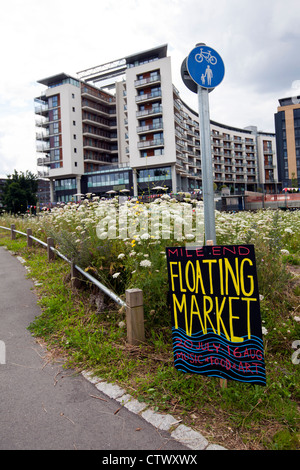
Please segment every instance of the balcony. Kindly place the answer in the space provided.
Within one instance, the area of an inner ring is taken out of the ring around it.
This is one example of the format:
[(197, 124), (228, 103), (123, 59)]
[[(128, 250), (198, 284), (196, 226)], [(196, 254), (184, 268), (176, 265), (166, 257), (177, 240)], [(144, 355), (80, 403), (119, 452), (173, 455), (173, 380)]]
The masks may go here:
[(87, 140), (88, 138), (95, 139), (100, 139), (104, 141), (111, 142), (112, 139), (116, 139), (117, 137), (116, 135), (104, 130), (101, 130), (100, 128), (88, 126), (84, 126), (83, 131), (83, 135)]
[(137, 79), (134, 83), (134, 86), (137, 88), (151, 83), (152, 84), (156, 82), (160, 82), (161, 80), (160, 74), (155, 74), (157, 75), (153, 75), (153, 76), (138, 80)]
[(83, 113), (82, 120), (83, 123), (89, 125), (95, 126), (109, 130), (110, 129), (114, 126), (116, 126), (116, 122), (111, 122), (107, 119), (94, 115), (89, 116), (87, 113)]
[(264, 166), (265, 169), (273, 169), (277, 167), (273, 164), (269, 163), (265, 163)]
[(156, 139), (152, 140), (138, 142), (138, 147), (139, 149), (143, 149), (155, 147), (160, 147), (164, 145), (164, 139)]
[(94, 90), (83, 85), (82, 86), (81, 90), (82, 92), (82, 97), (85, 98), (91, 98), (95, 101), (99, 103), (102, 103), (115, 105), (117, 99), (113, 96), (107, 96), (104, 94), (99, 90)]
[(142, 126), (138, 126), (137, 129), (137, 133), (142, 133), (151, 131), (156, 130), (162, 130), (163, 128), (163, 122), (161, 119), (158, 123)]
[(37, 165), (40, 166), (45, 166), (50, 164), (50, 157), (45, 157), (47, 158), (38, 158), (37, 161)]
[(97, 114), (98, 115), (103, 115), (108, 118), (112, 116), (116, 116), (116, 111), (115, 107), (111, 109), (100, 104), (95, 103), (86, 99), (85, 98), (82, 102), (82, 110), (87, 111), (89, 111)]
[(37, 175), (40, 179), (41, 178), (49, 177), (49, 168), (46, 168), (48, 169), (44, 169), (43, 171), (37, 171)]
[(149, 117), (153, 115), (162, 114), (163, 111), (162, 106), (163, 105), (158, 105), (160, 106), (155, 106), (150, 109), (143, 110), (139, 111), (137, 111), (136, 116), (138, 118), (147, 116)]
[(136, 102), (139, 103), (145, 101), (149, 101), (154, 100), (161, 97), (162, 93), (161, 94), (161, 90), (157, 90), (157, 91), (136, 96)]
[(40, 145), (38, 144), (37, 143), (36, 150), (38, 152), (42, 152), (40, 153), (48, 152), (50, 149), (50, 144), (48, 143), (44, 143)]
[(108, 155), (102, 154), (104, 155), (99, 155), (91, 154), (93, 155), (87, 154), (85, 154), (84, 157), (84, 162), (89, 163), (100, 163), (104, 165), (111, 165), (112, 163), (112, 158)]
[(105, 142), (97, 141), (93, 140), (95, 141), (89, 142), (84, 142), (83, 145), (83, 149), (86, 150), (96, 151), (111, 153), (112, 149), (110, 145), (106, 144)]
[(35, 113), (36, 114), (40, 115), (44, 115), (48, 113), (49, 109), (48, 104), (39, 104), (41, 105), (36, 105), (34, 109)]
[(36, 140), (39, 141), (44, 141), (46, 139), (48, 140), (50, 135), (49, 130), (44, 131), (46, 132), (37, 132), (36, 135)]

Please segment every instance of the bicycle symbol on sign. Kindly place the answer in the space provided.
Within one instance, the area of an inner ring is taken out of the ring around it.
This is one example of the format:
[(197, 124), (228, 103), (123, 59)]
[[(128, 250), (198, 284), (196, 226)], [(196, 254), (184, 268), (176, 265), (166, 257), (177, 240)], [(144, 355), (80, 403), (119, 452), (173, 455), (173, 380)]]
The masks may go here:
[(217, 59), (215, 56), (211, 55), (211, 51), (204, 52), (202, 48), (200, 48), (200, 52), (195, 55), (195, 59), (198, 63), (202, 63), (204, 57), (206, 61), (212, 65), (214, 65), (217, 63)]

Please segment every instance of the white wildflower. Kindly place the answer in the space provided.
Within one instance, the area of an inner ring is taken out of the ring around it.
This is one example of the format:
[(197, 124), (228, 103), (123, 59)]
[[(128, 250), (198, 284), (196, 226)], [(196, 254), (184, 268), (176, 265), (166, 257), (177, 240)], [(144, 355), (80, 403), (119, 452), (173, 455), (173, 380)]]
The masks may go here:
[(151, 263), (152, 264), (149, 260), (145, 259), (144, 261), (143, 259), (140, 263), (140, 266), (145, 267), (151, 267)]
[(267, 335), (268, 333), (268, 331), (263, 325), (262, 329), (262, 333), (263, 335)]
[(108, 232), (101, 232), (103, 233), (99, 233), (98, 236), (99, 239), (106, 239), (108, 236)]
[(143, 233), (145, 234), (142, 234), (140, 238), (143, 240), (149, 239), (150, 237), (151, 236), (147, 233)]
[(120, 253), (118, 256), (118, 259), (122, 259), (126, 256), (125, 255), (124, 253)]

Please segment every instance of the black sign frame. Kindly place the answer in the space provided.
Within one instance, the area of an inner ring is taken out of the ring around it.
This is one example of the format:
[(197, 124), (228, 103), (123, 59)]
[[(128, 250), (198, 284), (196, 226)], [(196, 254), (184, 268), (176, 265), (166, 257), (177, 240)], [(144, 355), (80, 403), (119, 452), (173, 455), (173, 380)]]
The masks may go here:
[(166, 251), (169, 283), (174, 362), (175, 368), (184, 372), (200, 374), (266, 386), (266, 378), (259, 298), (254, 245), (221, 245), (223, 246), (183, 247), (167, 247)]

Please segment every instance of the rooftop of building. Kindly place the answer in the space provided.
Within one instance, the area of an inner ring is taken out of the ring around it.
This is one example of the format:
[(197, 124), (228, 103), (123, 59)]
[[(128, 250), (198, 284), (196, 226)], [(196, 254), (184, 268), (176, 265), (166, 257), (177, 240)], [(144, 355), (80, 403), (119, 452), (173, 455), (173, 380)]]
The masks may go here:
[(73, 80), (78, 82), (78, 86), (79, 85), (79, 81), (78, 79), (73, 77), (70, 75), (63, 72), (62, 72), (52, 76), (41, 79), (37, 81), (39, 83), (49, 87), (53, 86), (57, 86), (58, 84), (66, 82), (69, 80)]
[(280, 105), (280, 107), (292, 105), (296, 105), (299, 104), (300, 106), (300, 96), (293, 96), (295, 97), (290, 97), (282, 98), (278, 100)]
[(139, 52), (102, 64), (77, 72), (77, 74), (80, 79), (98, 81), (113, 77), (119, 76), (125, 73), (126, 69), (133, 66), (154, 60), (163, 58), (167, 56), (167, 44), (165, 44), (160, 46)]

